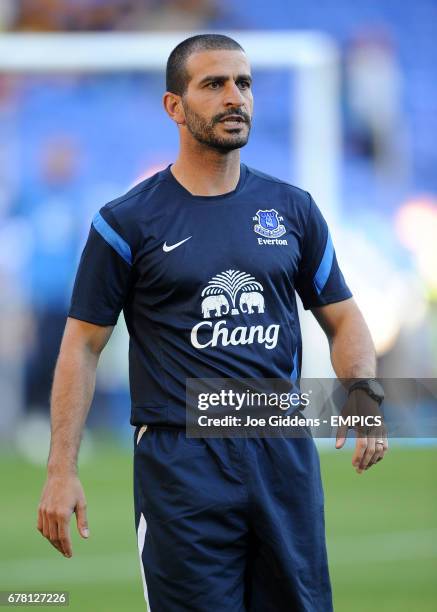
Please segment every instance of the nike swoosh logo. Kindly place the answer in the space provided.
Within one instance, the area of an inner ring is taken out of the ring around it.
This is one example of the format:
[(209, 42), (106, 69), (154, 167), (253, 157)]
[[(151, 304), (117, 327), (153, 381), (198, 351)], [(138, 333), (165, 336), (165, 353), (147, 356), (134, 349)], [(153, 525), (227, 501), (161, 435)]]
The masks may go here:
[(162, 245), (164, 246), (162, 247), (164, 252), (169, 252), (175, 249), (191, 238), (192, 236), (189, 237), (175, 244), (171, 245), (167, 245), (166, 242)]

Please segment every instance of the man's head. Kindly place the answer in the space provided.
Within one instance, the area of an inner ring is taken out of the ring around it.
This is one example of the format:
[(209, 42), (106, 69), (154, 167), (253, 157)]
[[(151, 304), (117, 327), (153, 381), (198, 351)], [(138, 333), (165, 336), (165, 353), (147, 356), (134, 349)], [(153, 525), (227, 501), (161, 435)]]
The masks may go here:
[(164, 105), (171, 118), (187, 132), (185, 136), (192, 137), (198, 142), (223, 153), (242, 147), (247, 143), (250, 131), (253, 103), (250, 68), (245, 52), (237, 42), (227, 36), (215, 34), (196, 35), (183, 41), (172, 51), (167, 62), (166, 79), (167, 92), (164, 97)]

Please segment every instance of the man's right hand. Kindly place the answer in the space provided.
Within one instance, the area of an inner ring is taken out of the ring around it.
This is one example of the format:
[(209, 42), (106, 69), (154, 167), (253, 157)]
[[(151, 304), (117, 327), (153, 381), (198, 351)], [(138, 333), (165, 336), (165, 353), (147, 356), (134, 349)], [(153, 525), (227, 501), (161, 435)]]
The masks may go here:
[(76, 513), (77, 527), (80, 534), (83, 538), (88, 538), (89, 533), (86, 512), (86, 498), (80, 480), (76, 474), (53, 474), (48, 476), (42, 493), (38, 511), (38, 517), (37, 528), (43, 536), (47, 538), (54, 547), (66, 557), (72, 557), (72, 548), (70, 532), (70, 521), (72, 513)]

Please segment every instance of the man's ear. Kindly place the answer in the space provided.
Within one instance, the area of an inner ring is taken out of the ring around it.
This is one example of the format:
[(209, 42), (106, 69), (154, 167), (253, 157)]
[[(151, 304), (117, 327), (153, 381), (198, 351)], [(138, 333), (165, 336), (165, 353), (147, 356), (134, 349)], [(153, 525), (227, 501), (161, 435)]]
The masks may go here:
[(163, 97), (163, 104), (164, 108), (169, 116), (176, 124), (181, 125), (185, 124), (185, 114), (182, 103), (182, 98), (180, 95), (172, 93), (167, 91)]

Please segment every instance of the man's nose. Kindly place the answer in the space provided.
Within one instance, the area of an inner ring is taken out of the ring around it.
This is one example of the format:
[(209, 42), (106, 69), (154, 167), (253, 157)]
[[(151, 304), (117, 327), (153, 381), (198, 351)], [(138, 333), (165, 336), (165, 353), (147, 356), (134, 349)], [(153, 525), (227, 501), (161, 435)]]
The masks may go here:
[(235, 82), (231, 82), (227, 83), (225, 90), (225, 97), (224, 101), (225, 105), (234, 106), (241, 106), (244, 104), (245, 100), (243, 96), (241, 91)]

